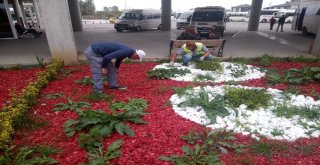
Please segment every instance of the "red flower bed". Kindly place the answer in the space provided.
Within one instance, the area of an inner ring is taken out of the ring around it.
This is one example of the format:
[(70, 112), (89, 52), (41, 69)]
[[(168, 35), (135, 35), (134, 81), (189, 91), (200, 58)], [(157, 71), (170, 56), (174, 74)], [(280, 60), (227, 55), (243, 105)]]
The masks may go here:
[[(123, 143), (121, 149), (121, 157), (113, 161), (116, 164), (123, 164), (132, 165), (136, 164), (143, 165), (170, 164), (157, 158), (162, 155), (169, 156), (173, 154), (182, 154), (181, 147), (187, 143), (179, 137), (186, 134), (190, 131), (205, 131), (204, 127), (175, 114), (168, 102), (173, 92), (172, 87), (179, 87), (191, 85), (191, 83), (173, 81), (171, 80), (147, 80), (147, 71), (154, 67), (157, 63), (144, 63), (140, 64), (121, 64), (119, 79), (120, 84), (128, 86), (128, 90), (123, 91), (109, 90), (105, 85), (105, 93), (109, 95), (113, 94), (115, 97), (115, 101), (125, 101), (129, 98), (144, 98), (148, 103), (147, 115), (142, 119), (149, 123), (141, 125), (129, 124), (135, 134), (134, 138), (125, 135), (113, 134), (110, 138), (105, 138), (104, 143), (105, 148), (118, 139), (122, 139)], [(54, 146), (62, 149), (62, 152), (52, 156), (63, 165), (74, 165), (87, 161), (86, 155), (86, 151), (78, 147), (77, 134), (71, 138), (68, 138), (63, 131), (63, 125), (68, 119), (77, 119), (77, 114), (71, 111), (53, 112), (54, 104), (65, 102), (67, 97), (77, 101), (84, 100), (80, 97), (91, 92), (91, 86), (75, 84), (74, 80), (80, 80), (86, 75), (90, 76), (90, 70), (88, 66), (65, 67), (75, 71), (69, 76), (62, 76), (58, 79), (50, 83), (46, 88), (42, 90), (42, 94), (48, 94), (56, 92), (64, 92), (65, 98), (50, 99), (50, 100), (40, 97), (36, 105), (29, 112), (49, 122), (48, 125), (39, 129), (26, 131), (18, 131), (12, 144), (19, 145), (51, 144)], [(271, 159), (274, 164), (306, 164), (310, 165), (320, 164), (320, 138), (315, 138), (311, 139), (301, 139), (295, 142), (287, 143), (288, 146), (311, 143), (316, 145), (313, 155), (305, 155), (295, 152), (277, 153), (273, 154)], [(22, 88), (29, 82), (34, 79), (35, 74), (38, 70), (9, 71), (1, 71), (0, 73), (2, 78), (0, 91), (2, 96), (1, 101), (8, 99), (8, 92), (5, 92), (5, 87), (10, 85), (15, 86), (18, 90)], [(221, 156), (221, 160), (227, 164), (241, 164), (250, 163), (262, 165), (271, 163), (269, 159), (261, 155), (255, 154), (246, 150), (242, 154), (231, 153)], [(320, 87), (319, 83), (311, 83), (300, 87), (301, 89), (307, 91), (311, 89), (320, 92)], [(265, 86), (265, 80), (252, 80), (241, 83), (244, 85), (253, 86)], [(93, 109), (98, 109), (109, 110), (107, 102), (100, 101), (93, 103)], [(299, 65), (296, 63), (290, 63), (280, 64), (273, 64), (272, 68), (286, 69)], [(238, 134), (237, 141), (243, 144), (249, 144), (253, 141), (249, 136), (245, 136)], [(286, 88), (286, 85), (279, 85), (275, 88)], [(265, 140), (272, 143), (272, 140)]]
[(16, 91), (18, 93), (22, 89), (30, 82), (34, 81), (36, 77), (36, 73), (40, 72), (40, 71), (44, 69), (38, 69), (18, 70), (0, 70), (0, 102), (3, 103), (8, 100), (11, 89), (12, 90)]

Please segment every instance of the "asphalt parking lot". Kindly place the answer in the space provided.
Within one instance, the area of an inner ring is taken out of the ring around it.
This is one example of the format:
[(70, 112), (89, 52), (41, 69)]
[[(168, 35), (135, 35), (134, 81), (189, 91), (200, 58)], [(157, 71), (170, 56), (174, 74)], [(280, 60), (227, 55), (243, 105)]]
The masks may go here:
[[(269, 23), (260, 23), (258, 31), (247, 31), (248, 22), (228, 22), (226, 31), (223, 38), (226, 39), (226, 44), (224, 50), (224, 57), (255, 57), (267, 53), (271, 55), (283, 57), (305, 55), (311, 56), (307, 52), (315, 36), (311, 35), (305, 36), (302, 33), (291, 30), (291, 24), (285, 24), (284, 28), (284, 32), (269, 31)], [(113, 28), (113, 24), (104, 23), (99, 21), (94, 24), (84, 24), (84, 28), (83, 31), (74, 33), (77, 49), (81, 59), (85, 59), (82, 53), (91, 43), (101, 41), (117, 41), (125, 43), (132, 47), (142, 49), (146, 51), (149, 58), (167, 58), (169, 55), (169, 44), (171, 39), (175, 39), (183, 30), (177, 30), (175, 26), (176, 22), (172, 19), (172, 31), (151, 30), (139, 32), (127, 31), (119, 33)], [(36, 56), (42, 58), (46, 61), (50, 61), (51, 57), (45, 34), (37, 38), (26, 38), (15, 40), (0, 40), (0, 44), (1, 56), (0, 65), (13, 64), (32, 64), (37, 63)]]

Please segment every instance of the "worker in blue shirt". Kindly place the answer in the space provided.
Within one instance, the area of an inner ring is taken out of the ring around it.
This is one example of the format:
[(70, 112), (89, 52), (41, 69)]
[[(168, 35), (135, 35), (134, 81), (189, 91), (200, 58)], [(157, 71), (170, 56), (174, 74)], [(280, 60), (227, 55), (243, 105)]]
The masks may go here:
[[(118, 70), (123, 59), (127, 58), (134, 59), (138, 59), (142, 60), (142, 58), (146, 55), (144, 51), (139, 49), (135, 49), (131, 48), (124, 44), (116, 42), (97, 42), (88, 47), (85, 52), (86, 56), (89, 61), (92, 74), (93, 84), (93, 91), (99, 94), (103, 94), (103, 80), (104, 76), (107, 76), (108, 86), (109, 84), (109, 89), (117, 89), (122, 90), (127, 88), (126, 86), (122, 86), (118, 84), (117, 76)], [(115, 63), (112, 62), (112, 59), (115, 59)]]

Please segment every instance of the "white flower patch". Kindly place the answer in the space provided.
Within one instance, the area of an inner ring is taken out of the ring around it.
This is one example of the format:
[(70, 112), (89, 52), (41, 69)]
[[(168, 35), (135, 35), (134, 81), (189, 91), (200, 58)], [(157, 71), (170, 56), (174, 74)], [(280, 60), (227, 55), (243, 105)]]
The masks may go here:
[[(223, 70), (222, 72), (216, 71), (207, 71), (195, 68), (195, 64), (190, 62), (189, 66), (182, 66), (182, 64), (178, 63), (174, 63), (174, 67), (178, 69), (185, 69), (190, 71), (192, 73), (187, 73), (187, 74), (183, 76), (174, 77), (170, 78), (173, 80), (180, 81), (192, 81), (196, 80), (197, 75), (209, 76), (215, 79), (213, 80), (215, 81), (209, 80), (201, 80), (203, 81), (220, 83), (218, 82), (237, 81), (243, 81), (253, 79), (258, 79), (266, 75), (265, 74), (265, 73), (260, 71), (259, 69), (250, 65), (241, 65), (228, 62), (220, 62), (221, 66), (222, 66)], [(168, 69), (173, 68), (167, 63), (163, 63), (163, 64), (155, 66), (154, 70), (155, 69)], [(239, 77), (238, 77), (234, 75), (238, 70), (242, 70), (244, 66), (245, 68), (246, 66), (245, 73), (245, 74)]]
[[(216, 122), (212, 123), (201, 106), (193, 107), (179, 107), (178, 105), (186, 100), (186, 96), (173, 95), (170, 100), (176, 113), (190, 120), (214, 129), (225, 129), (246, 135), (250, 134), (252, 138), (259, 139), (259, 137), (264, 136), (270, 139), (294, 141), (299, 138), (318, 137), (320, 136), (320, 130), (315, 128), (319, 128), (320, 123), (320, 119), (314, 119), (312, 120), (296, 115), (290, 118), (279, 116), (277, 116), (274, 112), (277, 106), (299, 107), (320, 108), (320, 100), (316, 101), (312, 98), (301, 95), (293, 95), (291, 94), (286, 97), (284, 96), (282, 91), (275, 89), (268, 88), (267, 93), (271, 95), (270, 106), (266, 108), (261, 108), (253, 110), (248, 109), (246, 105), (243, 104), (236, 108), (225, 107), (230, 114), (224, 117), (218, 116), (216, 118)], [(207, 86), (202, 89), (208, 92), (209, 100), (213, 99), (218, 95), (225, 95), (224, 87), (230, 87), (252, 89), (264, 89), (262, 88), (239, 86), (217, 86), (215, 87)], [(187, 93), (192, 93), (194, 97), (198, 97), (201, 87), (195, 87)]]

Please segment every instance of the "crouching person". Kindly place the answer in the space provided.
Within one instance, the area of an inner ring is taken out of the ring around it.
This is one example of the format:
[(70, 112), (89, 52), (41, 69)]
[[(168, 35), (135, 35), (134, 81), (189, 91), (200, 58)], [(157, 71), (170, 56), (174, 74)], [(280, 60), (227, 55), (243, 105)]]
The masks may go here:
[(190, 61), (195, 61), (212, 60), (213, 58), (213, 57), (210, 53), (209, 49), (203, 44), (198, 42), (197, 43), (193, 41), (187, 41), (178, 51), (172, 54), (171, 57), (170, 66), (173, 66), (176, 59), (177, 55), (181, 55), (183, 60), (183, 65), (186, 66), (187, 66)]
[[(93, 89), (94, 93), (100, 94), (104, 94), (103, 85), (103, 79), (106, 75), (108, 81), (109, 89), (114, 89), (123, 90), (128, 88), (118, 84), (117, 76), (119, 68), (121, 64), (123, 59), (127, 58), (134, 59), (140, 59), (140, 63), (145, 55), (145, 53), (143, 50), (135, 49), (131, 48), (124, 44), (116, 42), (97, 42), (99, 43), (94, 43), (86, 49), (85, 53), (87, 58), (89, 62), (93, 80)], [(112, 59), (116, 59), (113, 64)]]

